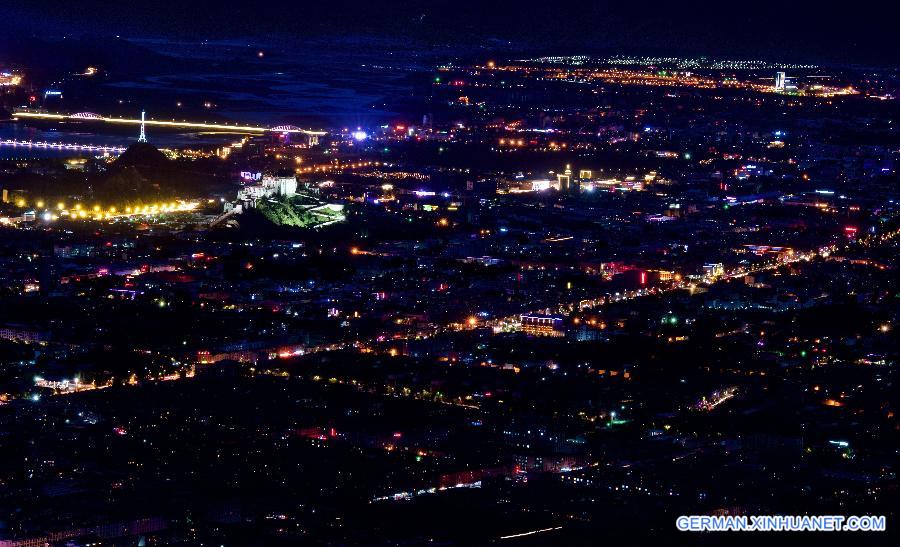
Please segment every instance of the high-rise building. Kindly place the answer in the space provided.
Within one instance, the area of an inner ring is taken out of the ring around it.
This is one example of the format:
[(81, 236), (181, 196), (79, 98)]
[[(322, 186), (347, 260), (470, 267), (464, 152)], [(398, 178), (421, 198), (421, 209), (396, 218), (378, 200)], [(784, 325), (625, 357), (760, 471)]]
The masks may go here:
[(784, 91), (786, 84), (786, 77), (785, 72), (777, 72), (775, 78), (775, 83), (774, 87), (775, 91)]

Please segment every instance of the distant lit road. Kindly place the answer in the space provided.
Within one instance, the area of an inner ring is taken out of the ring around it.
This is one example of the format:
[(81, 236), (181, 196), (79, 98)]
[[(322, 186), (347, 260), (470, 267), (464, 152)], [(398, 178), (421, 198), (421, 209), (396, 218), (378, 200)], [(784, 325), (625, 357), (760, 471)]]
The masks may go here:
[[(842, 249), (847, 250), (855, 246), (870, 246), (887, 242), (900, 235), (900, 231), (892, 231), (876, 236), (870, 235), (860, 239), (845, 243), (842, 247), (837, 243), (821, 247), (817, 249), (796, 253), (789, 259), (764, 264), (749, 268), (737, 268), (725, 274), (719, 279), (737, 279), (755, 273), (774, 270), (784, 266), (803, 261), (810, 261), (816, 258), (830, 259), (833, 254)], [(571, 312), (575, 310), (597, 308), (609, 304), (654, 295), (660, 295), (681, 290), (689, 290), (695, 285), (682, 281), (668, 287), (644, 289), (604, 295), (593, 299), (583, 299), (576, 302), (561, 303), (547, 307), (560, 312)], [(498, 327), (506, 323), (516, 323), (521, 315), (514, 315), (488, 321), (476, 326), (487, 326)], [(445, 330), (461, 330), (452, 326), (439, 327), (438, 332)], [(541, 313), (544, 309), (525, 313)], [(711, 281), (701, 284), (708, 284), (715, 281)]]
[(500, 540), (504, 540), (515, 539), (551, 532), (557, 531), (562, 529), (562, 526), (556, 526), (547, 528), (539, 529), (523, 532), (511, 534), (499, 537)]
[(102, 152), (119, 154), (125, 151), (125, 147), (115, 146), (104, 146), (69, 143), (34, 141), (27, 141), (8, 139), (0, 140), (0, 146), (28, 148), (32, 149), (36, 148), (47, 149), (76, 151), (97, 152)]
[[(310, 130), (286, 125), (270, 127), (234, 124), (197, 122), (172, 120), (163, 120), (145, 119), (143, 123), (148, 126), (162, 126), (185, 129), (197, 129), (251, 133), (287, 133), (302, 134), (312, 137), (324, 136), (327, 132)], [(14, 118), (25, 118), (64, 121), (100, 122), (118, 124), (139, 125), (143, 122), (140, 118), (128, 118), (110, 117), (92, 113), (63, 114), (25, 111), (15, 111)]]

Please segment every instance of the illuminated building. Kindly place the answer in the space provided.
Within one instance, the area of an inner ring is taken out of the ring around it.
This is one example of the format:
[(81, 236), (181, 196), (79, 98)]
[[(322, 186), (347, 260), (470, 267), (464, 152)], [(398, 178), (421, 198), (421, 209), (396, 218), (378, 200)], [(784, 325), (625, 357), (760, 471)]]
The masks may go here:
[(784, 91), (785, 87), (786, 79), (785, 72), (780, 72), (780, 71), (776, 73), (774, 87), (775, 91)]
[(13, 72), (5, 71), (0, 73), (0, 87), (12, 87), (20, 85), (22, 81), (22, 76)]
[[(551, 186), (551, 181), (547, 180), (535, 180), (531, 182), (531, 186), (530, 191), (543, 191), (548, 190)], [(521, 191), (528, 191), (528, 189), (526, 188)]]
[(559, 191), (565, 193), (569, 193), (572, 189), (572, 173), (571, 166), (567, 164), (564, 173), (557, 175), (558, 183), (558, 187)]
[(50, 333), (46, 331), (42, 331), (25, 327), (21, 325), (5, 325), (0, 327), (0, 339), (9, 340), (14, 340), (31, 343), (47, 342), (50, 338)]
[(660, 281), (670, 281), (676, 279), (676, 275), (674, 272), (665, 270), (659, 270), (658, 273)]
[(296, 194), (297, 186), (297, 181), (295, 176), (282, 177), (264, 176), (259, 184), (245, 186), (238, 192), (236, 201), (246, 203), (248, 207), (255, 207), (256, 203), (259, 199), (276, 196), (285, 197), (290, 197)]
[(563, 326), (563, 319), (558, 317), (537, 315), (522, 315), (521, 318), (522, 331), (528, 334), (536, 336), (548, 336), (559, 337), (564, 335)]
[(714, 279), (722, 276), (725, 274), (724, 267), (723, 263), (709, 263), (704, 265), (702, 269), (704, 277)]

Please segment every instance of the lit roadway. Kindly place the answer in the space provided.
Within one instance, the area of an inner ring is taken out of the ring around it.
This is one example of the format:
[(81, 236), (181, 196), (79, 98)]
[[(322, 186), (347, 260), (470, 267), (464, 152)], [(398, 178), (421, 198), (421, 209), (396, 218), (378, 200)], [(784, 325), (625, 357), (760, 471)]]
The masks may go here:
[[(612, 294), (608, 293), (593, 300), (583, 299), (577, 302), (561, 303), (556, 305), (556, 309), (561, 312), (570, 312), (580, 309), (587, 309), (600, 307), (607, 304), (630, 300), (646, 296), (659, 295), (680, 290), (689, 290), (697, 284), (692, 282), (678, 281), (667, 287), (660, 288), (656, 287)], [(795, 253), (790, 259), (759, 265), (749, 269), (743, 268), (738, 268), (717, 279), (729, 279), (740, 278), (750, 274), (764, 271), (773, 270), (785, 265), (801, 261), (808, 261), (816, 257), (827, 257), (838, 248), (836, 244), (815, 250), (801, 253)], [(499, 326), (504, 323), (511, 323), (519, 321), (519, 315), (489, 320), (488, 326)], [(540, 310), (529, 313), (542, 313)], [(711, 283), (717, 280), (712, 278)], [(554, 306), (548, 306), (545, 310)]]
[(7, 146), (29, 148), (37, 148), (63, 150), (96, 152), (121, 153), (125, 151), (125, 147), (113, 146), (100, 146), (80, 144), (36, 141), (28, 141), (9, 139), (0, 140), (0, 146)]
[[(734, 279), (758, 272), (773, 270), (789, 264), (821, 258), (828, 259), (839, 250), (848, 250), (855, 245), (870, 246), (887, 242), (900, 235), (900, 229), (877, 235), (871, 235), (841, 245), (837, 243), (804, 252), (796, 252), (785, 260), (769, 262), (749, 268), (736, 268), (717, 279)], [(592, 300), (582, 299), (576, 302), (558, 303), (533, 312), (523, 312), (524, 314), (541, 313), (546, 309), (557, 310), (560, 314), (577, 310), (596, 308), (609, 304), (631, 300), (647, 296), (662, 295), (681, 290), (689, 290), (697, 284), (681, 281), (666, 287), (660, 288), (656, 287), (613, 294), (607, 293)], [(412, 332), (404, 334), (395, 334), (384, 342), (426, 338), (449, 332), (488, 327), (501, 328), (505, 325), (518, 323), (521, 314), (470, 323), (450, 323), (433, 326), (430, 332)], [(345, 341), (306, 347), (297, 347), (292, 351), (280, 353), (279, 357), (286, 358), (314, 353), (353, 349), (365, 351), (378, 343), (374, 339)], [(717, 281), (712, 279), (705, 284)]]
[(139, 125), (143, 123), (148, 126), (161, 126), (185, 129), (196, 129), (250, 133), (289, 133), (302, 134), (313, 137), (325, 136), (327, 132), (310, 130), (288, 125), (269, 127), (249, 125), (180, 121), (174, 120), (160, 120), (133, 118), (108, 117), (92, 113), (63, 114), (26, 111), (16, 111), (13, 117), (62, 121), (67, 120), (92, 121), (119, 124)]

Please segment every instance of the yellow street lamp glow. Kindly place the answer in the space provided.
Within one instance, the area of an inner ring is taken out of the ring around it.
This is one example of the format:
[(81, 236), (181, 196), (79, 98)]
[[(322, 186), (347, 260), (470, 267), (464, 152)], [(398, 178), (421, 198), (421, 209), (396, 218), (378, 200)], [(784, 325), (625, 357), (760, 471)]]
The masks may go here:
[(132, 212), (132, 208), (129, 206), (127, 206), (126, 209), (126, 213), (130, 213)]
[(27, 204), (26, 203), (24, 199), (20, 199), (16, 201), (17, 208), (18, 207), (23, 207)]
[(80, 204), (75, 204), (75, 210), (80, 210), (82, 209), (82, 205)]
[(95, 212), (99, 212), (101, 209), (100, 205), (96, 205), (93, 207), (93, 211)]
[(111, 206), (109, 210), (112, 213), (116, 213), (117, 210), (115, 206)]
[(57, 205), (57, 209), (59, 210), (63, 210), (65, 208), (65, 204), (63, 202), (59, 202)]
[[(269, 132), (282, 133), (300, 133), (315, 136), (325, 136), (327, 132), (289, 128), (272, 128), (256, 126), (217, 124), (180, 121), (153, 120), (134, 118), (100, 117), (96, 120), (108, 123), (131, 124), (138, 125), (179, 127), (201, 129), (226, 129), (234, 131), (261, 133)], [(49, 113), (25, 112), (15, 112), (16, 117), (52, 119), (60, 120), (73, 118), (72, 115)]]
[(36, 205), (36, 207), (40, 208), (44, 207), (44, 203), (42, 200), (38, 200), (35, 205)]

